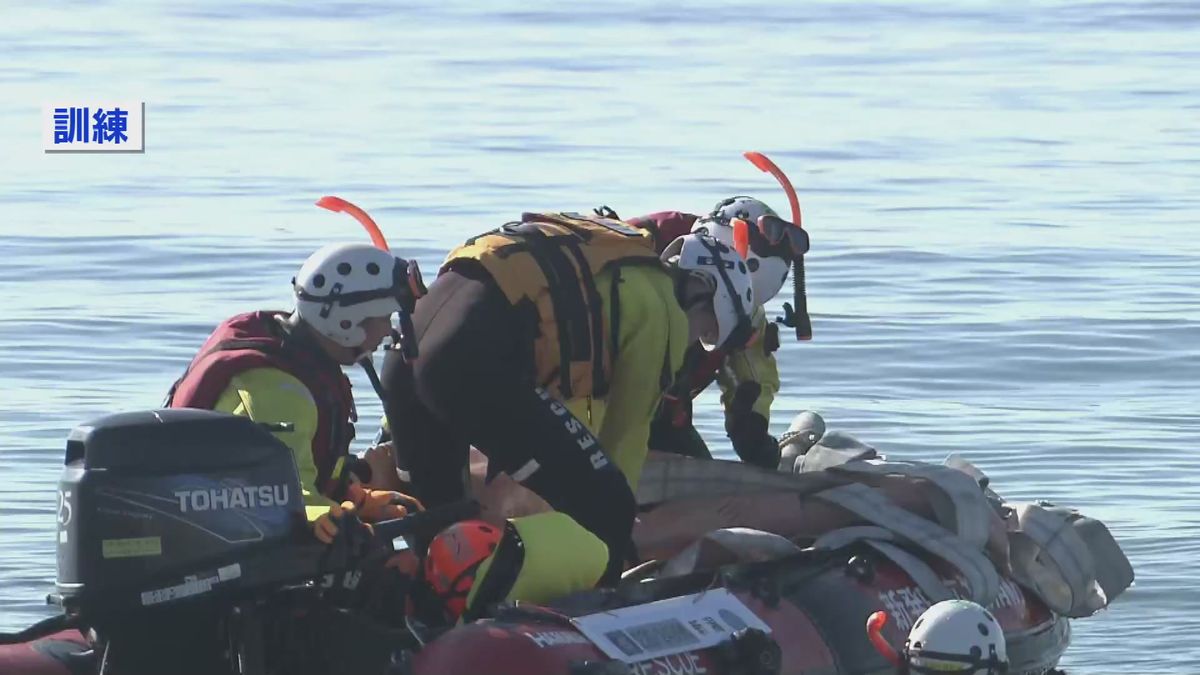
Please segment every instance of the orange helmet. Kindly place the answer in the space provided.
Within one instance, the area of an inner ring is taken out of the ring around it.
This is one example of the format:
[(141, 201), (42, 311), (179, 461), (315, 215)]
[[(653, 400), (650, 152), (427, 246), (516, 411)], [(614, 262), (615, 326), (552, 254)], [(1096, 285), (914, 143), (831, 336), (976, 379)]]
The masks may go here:
[(448, 613), (456, 620), (466, 609), (467, 598), (475, 581), (475, 574), (481, 564), (495, 551), (503, 534), (500, 528), (480, 520), (467, 520), (452, 525), (435, 536), (430, 543), (425, 563), (425, 577), (437, 595), (441, 598)]

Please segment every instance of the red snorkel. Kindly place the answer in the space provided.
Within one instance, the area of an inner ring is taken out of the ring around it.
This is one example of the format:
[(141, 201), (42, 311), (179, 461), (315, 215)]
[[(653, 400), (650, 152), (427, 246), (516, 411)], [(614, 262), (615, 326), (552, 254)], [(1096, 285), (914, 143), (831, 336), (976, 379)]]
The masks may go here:
[(372, 218), (361, 208), (338, 197), (332, 196), (324, 196), (316, 202), (316, 205), (331, 211), (348, 213), (358, 221), (368, 233), (373, 243), (376, 247), (386, 251), (391, 251), (380, 229)]
[[(793, 294), (794, 308), (784, 303), (785, 316), (777, 321), (795, 329), (797, 340), (812, 340), (811, 320), (807, 308), (805, 273), (803, 254), (793, 256)], [(789, 179), (770, 159), (760, 152), (748, 151), (743, 155), (759, 169), (774, 176), (783, 188), (788, 198), (791, 209), (792, 223), (798, 228), (802, 227), (802, 217), (797, 195)]]
[(730, 223), (733, 230), (733, 239), (735, 251), (744, 259), (748, 257), (749, 251), (749, 231), (750, 225), (744, 220), (740, 218), (733, 218)]
[(900, 656), (882, 635), (882, 630), (888, 620), (888, 614), (883, 611), (876, 611), (870, 615), (866, 623), (866, 631), (869, 640), (878, 653), (886, 659), (894, 666), (898, 666), (902, 663)]
[(754, 151), (746, 151), (743, 155), (759, 169), (774, 176), (783, 188), (788, 198), (791, 209), (792, 222), (797, 226), (801, 226), (801, 214), (798, 197), (788, 177), (768, 158), (764, 154)]

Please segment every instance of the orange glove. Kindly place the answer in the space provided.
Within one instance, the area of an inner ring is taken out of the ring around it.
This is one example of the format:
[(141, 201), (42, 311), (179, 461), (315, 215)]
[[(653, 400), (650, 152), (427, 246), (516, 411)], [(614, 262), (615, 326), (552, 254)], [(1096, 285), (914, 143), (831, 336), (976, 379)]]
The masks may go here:
[(424, 510), (423, 505), (415, 498), (399, 492), (366, 489), (360, 484), (354, 483), (347, 488), (347, 497), (353, 505), (357, 507), (357, 513), (362, 520), (368, 522), (377, 522), (406, 516), (410, 511), (414, 512)]
[(356, 514), (357, 506), (352, 502), (347, 501), (331, 505), (328, 511), (317, 518), (313, 523), (314, 534), (318, 540), (325, 544), (330, 544), (339, 532), (338, 522), (345, 516), (352, 516)]

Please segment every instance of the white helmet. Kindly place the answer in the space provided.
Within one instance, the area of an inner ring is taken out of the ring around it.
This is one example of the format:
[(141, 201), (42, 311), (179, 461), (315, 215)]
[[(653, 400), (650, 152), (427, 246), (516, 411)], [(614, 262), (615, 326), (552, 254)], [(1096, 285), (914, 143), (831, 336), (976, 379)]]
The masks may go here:
[[(791, 263), (787, 258), (776, 256), (760, 256), (753, 249), (748, 249), (746, 261), (754, 289), (755, 297), (759, 304), (764, 304), (773, 298), (781, 289), (786, 279)], [(730, 247), (734, 247), (734, 236), (731, 221), (710, 215), (697, 220), (692, 227), (692, 232), (710, 235)], [(757, 221), (746, 221), (752, 228)]]
[(320, 334), (345, 347), (359, 347), (367, 335), (359, 323), (368, 318), (388, 317), (400, 310), (411, 311), (415, 298), (420, 296), (420, 276), (415, 264), (396, 257), (387, 251), (366, 243), (356, 244), (331, 244), (321, 248), (307, 259), (293, 280), (296, 311), (302, 319)]
[(988, 675), (1006, 672), (1008, 664), (1005, 637), (1001, 626), (992, 614), (978, 604), (967, 600), (957, 599), (938, 602), (925, 611), (914, 624), (905, 643), (904, 659), (912, 673), (955, 673), (975, 675)]
[(710, 211), (709, 216), (728, 223), (734, 218), (739, 218), (751, 224), (755, 224), (760, 216), (765, 215), (778, 216), (778, 214), (766, 204), (760, 200), (746, 196), (736, 196), (722, 200)]
[(707, 351), (739, 349), (753, 337), (753, 317), (756, 306), (754, 291), (745, 261), (728, 245), (704, 234), (691, 233), (677, 238), (668, 245), (661, 255), (661, 259), (668, 264), (689, 272), (689, 276), (701, 278), (713, 290), (712, 305), (717, 323), (717, 336), (704, 336), (699, 339)]

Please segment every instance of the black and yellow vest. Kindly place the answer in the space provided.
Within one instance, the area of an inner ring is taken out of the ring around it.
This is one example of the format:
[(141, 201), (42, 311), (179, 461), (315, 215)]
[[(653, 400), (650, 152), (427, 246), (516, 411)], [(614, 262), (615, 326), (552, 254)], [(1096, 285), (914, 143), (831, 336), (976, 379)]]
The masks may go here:
[(523, 213), (520, 222), (513, 222), (467, 241), (448, 255), (443, 270), (455, 260), (478, 260), (513, 305), (528, 316), (532, 331), (535, 381), (565, 400), (586, 395), (601, 399), (607, 394), (611, 377), (612, 345), (616, 343), (616, 325), (608, 325), (608, 318), (617, 316), (616, 308), (605, 313), (594, 278), (613, 264), (660, 264), (651, 233), (614, 219), (571, 213)]

